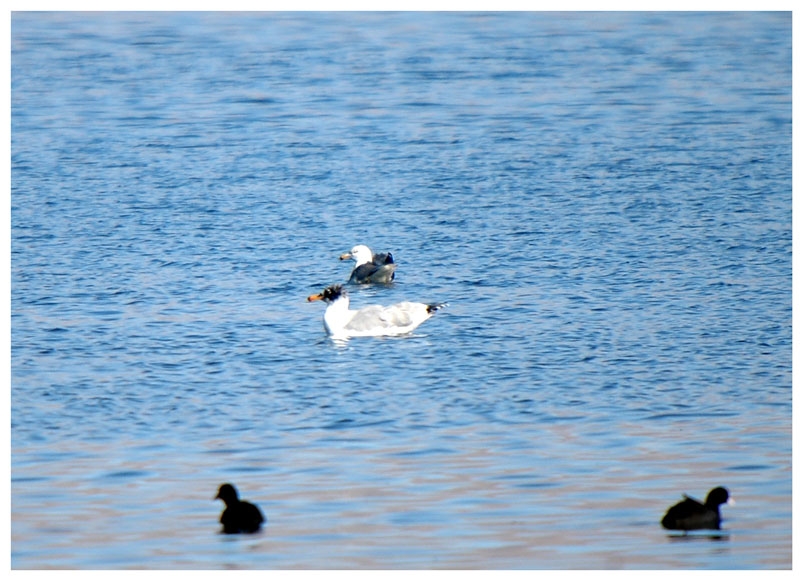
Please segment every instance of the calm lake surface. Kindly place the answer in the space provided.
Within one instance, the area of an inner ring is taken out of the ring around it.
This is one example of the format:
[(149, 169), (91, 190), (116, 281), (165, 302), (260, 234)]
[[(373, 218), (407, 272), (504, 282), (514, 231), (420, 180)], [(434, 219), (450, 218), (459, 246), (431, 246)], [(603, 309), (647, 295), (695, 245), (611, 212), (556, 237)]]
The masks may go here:
[[(792, 566), (791, 13), (17, 13), (11, 18), (11, 568), (231, 569), (362, 568), (615, 568), (784, 569)], [(357, 243), (393, 253), (399, 269), (393, 286), (351, 288), (352, 306), (406, 300), (450, 303), (409, 337), (330, 341), (321, 326), (324, 307), (305, 298), (349, 276), (351, 265), (337, 258)], [(686, 492), (701, 499), (716, 484), (729, 487), (737, 505), (722, 507), (724, 533), (672, 536), (658, 525), (665, 510)], [(267, 528), (252, 536), (219, 535), (217, 487), (228, 480), (268, 515)]]

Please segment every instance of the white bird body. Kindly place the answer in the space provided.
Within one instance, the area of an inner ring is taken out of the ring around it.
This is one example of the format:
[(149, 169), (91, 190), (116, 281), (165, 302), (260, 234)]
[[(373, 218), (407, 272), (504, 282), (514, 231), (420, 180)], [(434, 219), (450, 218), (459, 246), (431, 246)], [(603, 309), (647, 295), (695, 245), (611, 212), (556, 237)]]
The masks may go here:
[(349, 297), (341, 285), (335, 285), (325, 289), (322, 293), (308, 297), (308, 301), (323, 300), (328, 303), (323, 319), (325, 328), (332, 338), (347, 338), (359, 336), (395, 336), (409, 333), (429, 318), (445, 304), (428, 304), (405, 301), (389, 306), (372, 305), (356, 310), (349, 310)]

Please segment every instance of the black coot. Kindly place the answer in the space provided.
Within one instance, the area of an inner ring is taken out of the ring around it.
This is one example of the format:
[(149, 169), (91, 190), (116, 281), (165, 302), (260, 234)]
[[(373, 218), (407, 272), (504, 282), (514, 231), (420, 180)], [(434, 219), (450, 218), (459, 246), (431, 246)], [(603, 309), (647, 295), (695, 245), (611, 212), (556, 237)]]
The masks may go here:
[(220, 522), (223, 526), (223, 533), (229, 534), (242, 533), (252, 533), (258, 531), (265, 519), (258, 507), (253, 504), (246, 501), (240, 501), (236, 489), (232, 484), (226, 483), (219, 487), (217, 495), (214, 499), (221, 499), (226, 504), (226, 508), (223, 512), (220, 518)]
[(728, 490), (723, 487), (716, 487), (709, 492), (704, 504), (684, 494), (684, 500), (669, 508), (660, 522), (665, 529), (676, 530), (720, 529), (721, 516), (720, 515), (719, 506), (728, 502), (729, 498)]

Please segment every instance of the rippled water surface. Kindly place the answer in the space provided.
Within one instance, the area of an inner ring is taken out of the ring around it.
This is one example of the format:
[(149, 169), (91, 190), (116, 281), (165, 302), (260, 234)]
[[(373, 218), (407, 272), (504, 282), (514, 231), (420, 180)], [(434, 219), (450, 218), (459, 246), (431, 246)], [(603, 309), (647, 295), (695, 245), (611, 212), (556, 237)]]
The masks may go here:
[[(791, 22), (790, 13), (624, 14), (14, 13), (11, 24), (12, 219), (11, 566), (27, 568), (789, 568), (791, 561)], [(399, 267), (393, 287), (351, 288), (353, 306), (403, 300), (450, 303), (409, 337), (332, 342), (323, 334), (323, 306), (305, 298), (350, 274), (338, 256), (358, 242), (394, 254)], [(662, 514), (683, 492), (702, 497), (714, 485), (727, 485), (738, 502), (723, 507), (724, 533), (673, 537), (658, 526)], [(219, 535), (217, 485), (231, 480), (270, 520), (265, 530), (253, 536)]]

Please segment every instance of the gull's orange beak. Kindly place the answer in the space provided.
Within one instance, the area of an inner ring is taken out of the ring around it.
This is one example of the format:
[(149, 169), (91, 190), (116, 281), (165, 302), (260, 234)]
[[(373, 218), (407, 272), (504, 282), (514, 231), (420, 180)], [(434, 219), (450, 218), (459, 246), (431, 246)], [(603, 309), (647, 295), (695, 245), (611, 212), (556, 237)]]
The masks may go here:
[(344, 253), (338, 258), (341, 260), (348, 260), (353, 258), (351, 257), (353, 257), (351, 253)]
[(309, 296), (308, 295), (307, 301), (309, 302), (318, 301), (323, 299), (323, 297), (322, 293), (321, 293), (313, 295)]

